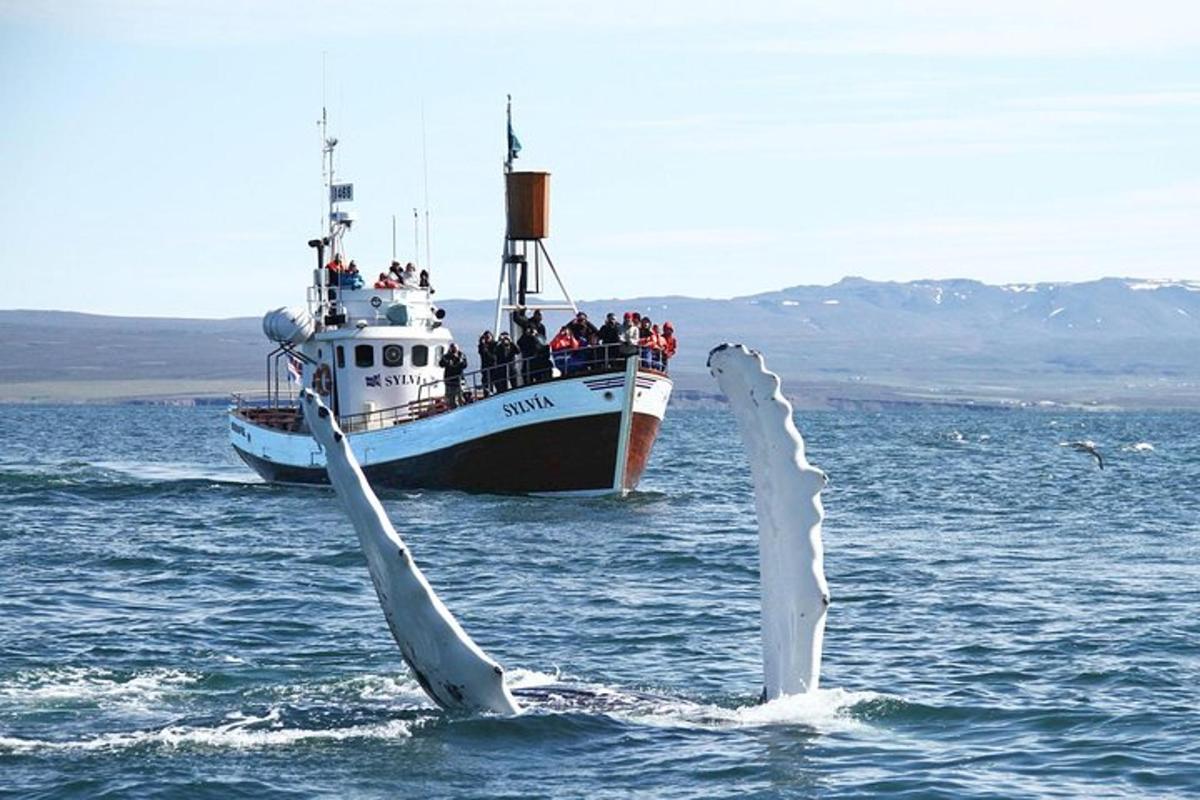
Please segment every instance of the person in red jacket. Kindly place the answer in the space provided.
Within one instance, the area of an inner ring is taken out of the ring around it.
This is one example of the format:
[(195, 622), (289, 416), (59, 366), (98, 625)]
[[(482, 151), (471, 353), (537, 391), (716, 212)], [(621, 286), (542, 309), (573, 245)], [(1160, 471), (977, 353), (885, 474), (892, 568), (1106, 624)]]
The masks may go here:
[(573, 366), (574, 355), (573, 351), (578, 350), (581, 346), (579, 341), (567, 326), (563, 326), (550, 343), (550, 348), (555, 366), (564, 374), (570, 372)]
[(672, 323), (668, 321), (663, 324), (662, 342), (663, 358), (663, 367), (665, 371), (668, 361), (675, 356), (677, 348), (677, 341), (674, 335), (674, 329)]

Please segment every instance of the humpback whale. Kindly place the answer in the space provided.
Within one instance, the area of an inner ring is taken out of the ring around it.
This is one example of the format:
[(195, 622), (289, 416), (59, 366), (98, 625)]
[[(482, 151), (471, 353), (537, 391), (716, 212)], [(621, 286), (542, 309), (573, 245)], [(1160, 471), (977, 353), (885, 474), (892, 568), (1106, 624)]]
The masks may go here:
[[(764, 682), (761, 701), (817, 691), (829, 593), (823, 570), (821, 491), (827, 481), (824, 473), (806, 461), (803, 441), (793, 422), (791, 404), (781, 395), (779, 377), (766, 369), (761, 353), (725, 343), (709, 353), (708, 365), (734, 412), (751, 467), (759, 532)], [(306, 423), (324, 452), (330, 481), (356, 530), (381, 607), (403, 657), (426, 694), (442, 708), (514, 714), (521, 710), (512, 690), (505, 685), (503, 669), (471, 640), (422, 575), (364, 476), (333, 415), (316, 394), (304, 388), (300, 403)], [(532, 701), (570, 707), (612, 703), (613, 698), (581, 688), (554, 685), (516, 693)], [(656, 699), (648, 695), (629, 695), (623, 702)]]
[(315, 393), (304, 388), (300, 403), (305, 421), (324, 452), (329, 479), (357, 534), (383, 614), (404, 658), (425, 693), (442, 708), (513, 714), (521, 709), (504, 682), (503, 668), (477, 646), (437, 596), (387, 517), (382, 506), (364, 476), (332, 414)]
[(826, 612), (831, 598), (824, 574), (821, 528), (824, 513), (819, 494), (826, 483), (825, 473), (807, 462), (803, 441), (792, 419), (792, 407), (780, 391), (780, 378), (766, 368), (762, 355), (741, 345), (722, 344), (711, 351), (707, 362), (737, 420), (752, 473), (759, 538), (764, 680), (763, 701), (818, 690)]
[(1091, 455), (1096, 459), (1099, 469), (1103, 470), (1104, 466), (1103, 459), (1094, 442), (1090, 440), (1082, 440), (1084, 441), (1066, 442), (1061, 442), (1060, 446), (1065, 447), (1069, 447), (1079, 452), (1087, 453)]

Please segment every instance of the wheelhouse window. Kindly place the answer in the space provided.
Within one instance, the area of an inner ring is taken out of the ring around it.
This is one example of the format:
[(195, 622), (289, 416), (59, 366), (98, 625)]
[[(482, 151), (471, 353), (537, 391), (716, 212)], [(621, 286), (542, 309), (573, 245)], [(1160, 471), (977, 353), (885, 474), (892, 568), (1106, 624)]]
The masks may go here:
[(404, 362), (404, 348), (400, 345), (394, 344), (390, 344), (383, 347), (382, 352), (383, 365), (386, 367), (395, 367), (402, 366)]
[(373, 367), (375, 362), (374, 351), (374, 345), (363, 344), (355, 346), (355, 366), (361, 368), (368, 368)]
[(412, 348), (412, 362), (413, 366), (422, 367), (428, 364), (428, 358), (429, 354), (428, 347), (424, 345), (414, 345)]
[(444, 355), (444, 346), (437, 346), (435, 350), (434, 359), (435, 363), (439, 363)]

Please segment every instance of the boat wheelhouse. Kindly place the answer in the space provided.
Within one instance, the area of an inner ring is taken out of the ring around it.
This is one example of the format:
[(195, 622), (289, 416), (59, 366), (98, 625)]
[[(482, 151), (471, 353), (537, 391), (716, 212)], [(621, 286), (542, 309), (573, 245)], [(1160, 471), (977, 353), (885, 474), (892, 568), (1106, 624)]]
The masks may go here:
[[(326, 483), (324, 453), (305, 427), (295, 396), (299, 385), (312, 386), (334, 411), (368, 480), (377, 488), (423, 488), (512, 493), (624, 494), (636, 487), (645, 469), (673, 388), (665, 364), (654, 351), (618, 344), (584, 347), (565, 356), (471, 371), (448, 383), (439, 364), (454, 340), (426, 285), (371, 288), (327, 268), (326, 255), (339, 255), (355, 217), (346, 205), (354, 200), (352, 185), (335, 183), (333, 155), (337, 140), (325, 137), (326, 183), (329, 194), (329, 233), (309, 243), (318, 257), (305, 308), (279, 308), (263, 317), (264, 334), (278, 345), (267, 357), (267, 392), (257, 395), (235, 395), (229, 414), (229, 440), (239, 456), (268, 482)], [(514, 146), (509, 115), (510, 145), (505, 165), (507, 221), (496, 309), (496, 331), (506, 326), (516, 341), (519, 327), (514, 311), (577, 311), (543, 243), (548, 233), (548, 173), (513, 171)], [(565, 300), (542, 303), (543, 281), (552, 277)]]

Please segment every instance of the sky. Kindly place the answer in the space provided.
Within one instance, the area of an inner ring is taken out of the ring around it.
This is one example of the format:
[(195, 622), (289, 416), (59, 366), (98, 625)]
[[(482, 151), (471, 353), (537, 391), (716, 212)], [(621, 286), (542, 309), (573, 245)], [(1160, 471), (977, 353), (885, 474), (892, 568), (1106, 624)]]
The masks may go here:
[(470, 2), (60, 0), (54, 3), (0, 0), (1, 208), (7, 232), (0, 308), (45, 308), (144, 316), (233, 317), (302, 302), (315, 260), (306, 242), (324, 230), (318, 118), (327, 107), (341, 177), (355, 183), (357, 221), (346, 252), (373, 276), (391, 260), (393, 214), (400, 260), (413, 259), (412, 209), (429, 210), (431, 268), (439, 297), (494, 298), (503, 238), (504, 96), (514, 97), (514, 126), (523, 146), (517, 168), (551, 171), (551, 234), (546, 245), (576, 299), (665, 295), (729, 297), (856, 276), (880, 280), (965, 277), (993, 283), (1081, 281), (1110, 276), (1200, 279), (1200, 3), (1055, 0), (735, 3), (517, 0)]

